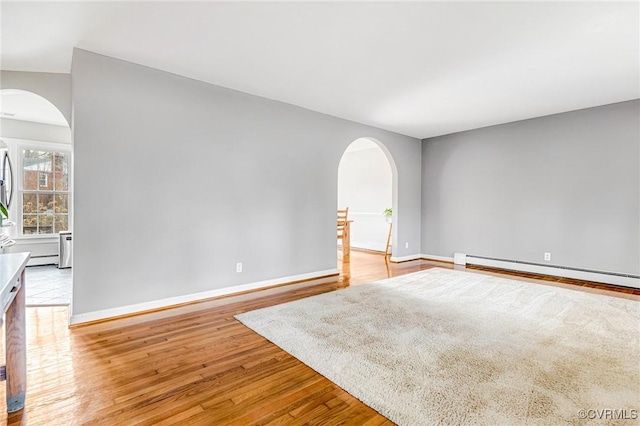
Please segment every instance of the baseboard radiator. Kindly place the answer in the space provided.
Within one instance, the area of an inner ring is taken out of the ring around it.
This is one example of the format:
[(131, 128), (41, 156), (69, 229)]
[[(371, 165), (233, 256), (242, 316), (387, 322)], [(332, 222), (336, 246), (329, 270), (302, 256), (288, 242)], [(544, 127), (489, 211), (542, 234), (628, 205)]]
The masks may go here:
[(27, 266), (34, 266), (54, 264), (58, 264), (59, 260), (58, 253), (58, 243), (54, 241), (40, 242), (34, 242), (22, 240), (20, 241), (16, 241), (16, 244), (6, 249), (5, 253), (31, 252), (31, 255)]
[(59, 263), (59, 257), (57, 253), (51, 255), (31, 256), (27, 266), (31, 266), (50, 265)]
[(475, 255), (456, 253), (454, 255), (454, 263), (462, 265), (473, 265), (524, 272), (577, 279), (634, 288), (640, 288), (640, 276), (631, 274), (609, 272), (579, 268), (535, 263), (515, 260), (501, 259)]

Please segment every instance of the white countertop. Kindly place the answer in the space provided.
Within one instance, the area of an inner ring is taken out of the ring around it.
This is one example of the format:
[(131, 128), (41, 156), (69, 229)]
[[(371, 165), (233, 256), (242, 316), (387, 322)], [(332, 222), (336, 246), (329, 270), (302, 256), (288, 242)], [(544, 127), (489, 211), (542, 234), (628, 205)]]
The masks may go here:
[(27, 263), (30, 257), (30, 253), (10, 253), (6, 254), (0, 254), (0, 291), (4, 289), (7, 286), (13, 284), (20, 275)]

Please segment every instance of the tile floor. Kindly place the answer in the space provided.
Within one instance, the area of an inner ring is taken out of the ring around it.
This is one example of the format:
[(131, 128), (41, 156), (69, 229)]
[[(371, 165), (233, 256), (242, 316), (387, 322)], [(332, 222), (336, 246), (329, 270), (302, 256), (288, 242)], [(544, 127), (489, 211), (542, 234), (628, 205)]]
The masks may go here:
[(70, 304), (72, 288), (72, 268), (59, 269), (54, 265), (48, 265), (44, 266), (30, 266), (25, 269), (26, 291), (26, 306), (37, 306), (68, 305)]

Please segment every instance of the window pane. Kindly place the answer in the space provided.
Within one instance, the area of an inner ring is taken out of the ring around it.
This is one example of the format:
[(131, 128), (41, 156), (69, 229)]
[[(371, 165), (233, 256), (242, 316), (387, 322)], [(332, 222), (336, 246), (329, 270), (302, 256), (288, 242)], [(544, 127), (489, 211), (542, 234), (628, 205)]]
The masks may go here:
[(54, 232), (57, 233), (61, 231), (67, 231), (68, 229), (68, 215), (64, 214), (57, 214), (55, 215), (54, 224)]
[(43, 214), (41, 213), (45, 213), (52, 214), (54, 211), (54, 194), (38, 194), (38, 213)]
[(28, 150), (23, 150), (23, 189), (28, 190), (34, 190), (38, 189), (38, 164), (40, 157), (40, 151)]
[(40, 152), (40, 156), (38, 165), (39, 175), (39, 186), (38, 184), (40, 190), (53, 190), (53, 178), (52, 174), (53, 170), (52, 164), (53, 154), (52, 152)]
[(25, 214), (23, 217), (23, 234), (36, 234), (37, 230), (37, 216), (34, 214)]
[(68, 191), (68, 155), (61, 153), (54, 153), (54, 189), (61, 191)]
[(46, 214), (38, 214), (38, 234), (49, 234), (53, 233), (53, 214), (44, 213)]
[(56, 214), (67, 214), (68, 212), (68, 195), (66, 194), (55, 194), (54, 199), (55, 197), (55, 205), (54, 210)]
[(27, 193), (23, 194), (23, 213), (27, 214), (32, 213), (37, 213), (37, 195), (34, 193)]

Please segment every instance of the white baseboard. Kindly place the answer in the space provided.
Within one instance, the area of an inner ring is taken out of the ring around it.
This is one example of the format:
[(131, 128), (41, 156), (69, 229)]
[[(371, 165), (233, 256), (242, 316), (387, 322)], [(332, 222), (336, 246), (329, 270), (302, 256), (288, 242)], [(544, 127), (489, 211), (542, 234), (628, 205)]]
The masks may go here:
[(322, 271), (262, 281), (185, 295), (135, 304), (119, 307), (84, 313), (71, 315), (69, 324), (74, 325), (128, 315), (154, 310), (166, 308), (186, 303), (195, 302), (216, 297), (224, 296), (247, 291), (261, 289), (298, 281), (303, 281), (335, 275), (340, 272), (336, 269), (331, 269)]
[(59, 263), (59, 258), (57, 254), (56, 255), (40, 257), (31, 257), (27, 265), (28, 266), (54, 265)]
[(396, 257), (392, 256), (390, 259), (391, 262), (398, 263), (408, 261), (421, 259), (422, 255), (420, 254), (416, 254), (412, 255), (408, 255), (406, 256)]
[(384, 253), (387, 246), (383, 243), (374, 243), (360, 242), (356, 242), (352, 241), (351, 244), (352, 248), (369, 250), (374, 251), (376, 251)]
[(468, 255), (466, 258), (467, 265), (477, 265), (517, 271), (546, 275), (576, 279), (636, 288), (640, 288), (640, 279), (632, 277), (615, 274), (602, 273), (557, 267), (507, 261), (482, 258), (476, 258)]
[(395, 263), (421, 259), (428, 260), (440, 261), (442, 262), (453, 263), (453, 258), (441, 256), (424, 254), (414, 254), (416, 255), (411, 255), (399, 257), (391, 257), (391, 261)]
[(420, 257), (425, 260), (431, 260), (445, 262), (449, 263), (453, 263), (454, 259), (452, 257), (448, 257), (435, 255), (425, 254), (421, 254)]

